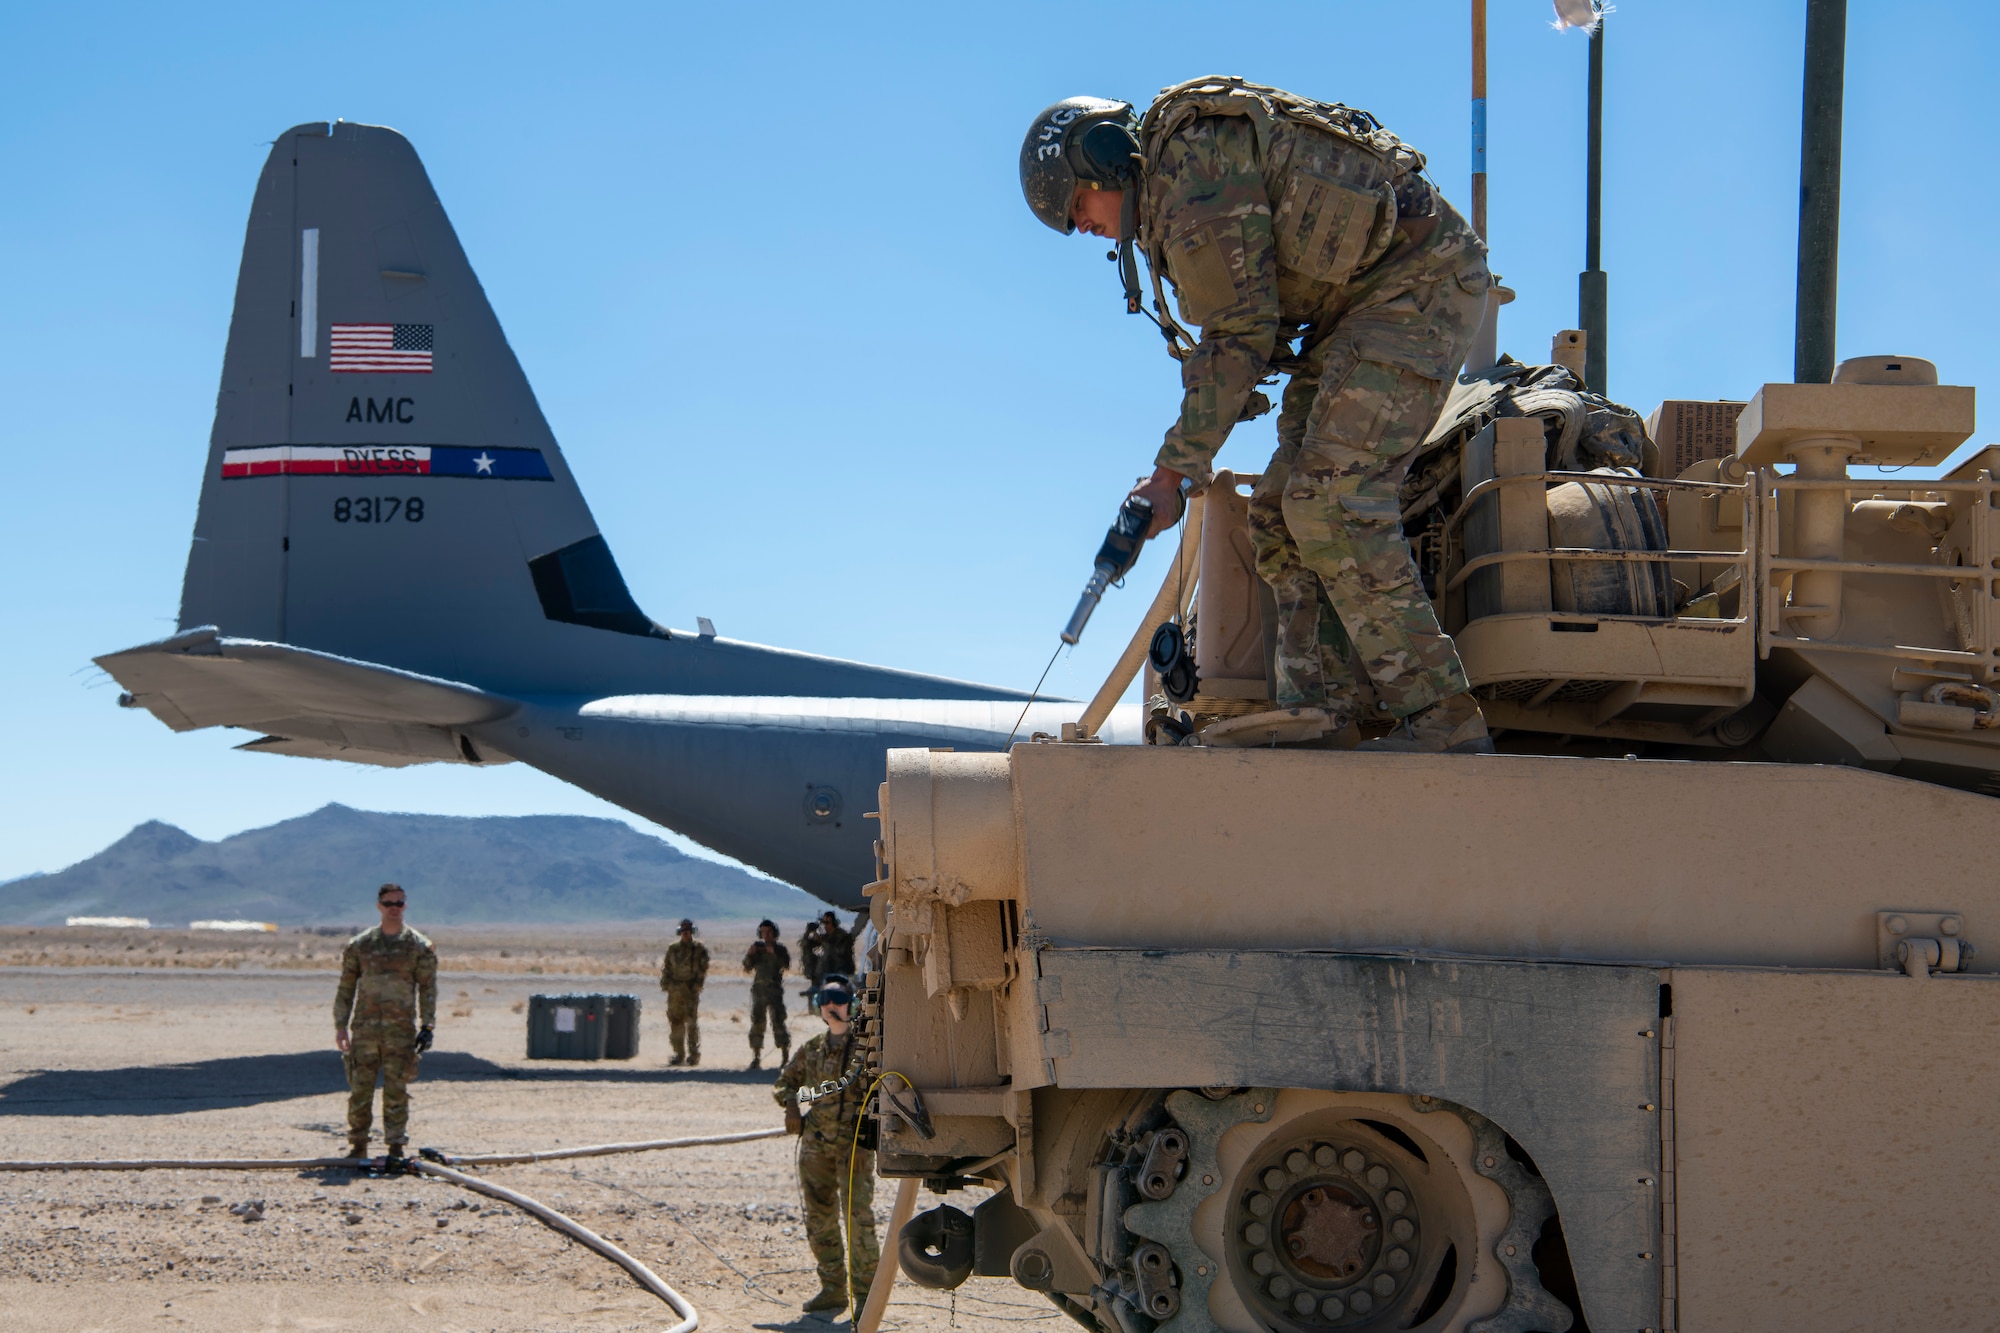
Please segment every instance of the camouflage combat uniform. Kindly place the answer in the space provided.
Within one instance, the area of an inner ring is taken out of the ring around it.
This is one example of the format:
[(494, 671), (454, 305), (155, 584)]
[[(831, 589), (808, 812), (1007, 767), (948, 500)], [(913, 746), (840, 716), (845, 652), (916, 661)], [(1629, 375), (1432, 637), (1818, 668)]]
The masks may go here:
[(791, 1043), (786, 1021), (782, 975), (790, 966), (790, 953), (783, 944), (774, 942), (768, 951), (760, 951), (753, 946), (743, 958), (743, 970), (751, 974), (751, 1000), (752, 1014), (749, 1039), (754, 1056), (761, 1056), (765, 1027), (768, 1019), (773, 1039), (783, 1058), (789, 1058)]
[(806, 1014), (815, 1013), (817, 993), (825, 967), (822, 958), (822, 926), (816, 920), (808, 924), (805, 933), (798, 939), (799, 961), (800, 969), (807, 983), (807, 988), (804, 993)]
[(417, 1027), (435, 1024), (437, 954), (427, 937), (407, 926), (393, 936), (373, 927), (350, 940), (343, 950), (341, 976), (334, 1003), (334, 1026), (349, 1030), (350, 1044), (344, 1060), (349, 1083), (348, 1123), (350, 1139), (365, 1143), (371, 1131), (373, 1091), (379, 1074), (383, 1088), (384, 1141), (394, 1145), (407, 1144), (408, 1084), (418, 1076)]
[(1278, 423), (1278, 446), (1252, 499), (1250, 525), (1259, 573), (1274, 590), (1278, 606), (1277, 705), (1321, 706), (1354, 716), (1357, 691), (1350, 661), (1357, 657), (1388, 716), (1405, 717), (1468, 688), (1463, 668), (1423, 589), (1400, 522), (1398, 494), (1410, 457), (1438, 415), (1471, 341), (1490, 282), (1482, 241), (1420, 173), (1423, 160), (1361, 113), (1330, 109), (1350, 128), (1347, 137), (1282, 114), (1275, 100), (1220, 79), (1168, 90), (1147, 114), (1141, 134), (1146, 167), (1139, 211), (1141, 245), (1174, 284), (1182, 320), (1200, 326), (1200, 342), (1183, 360), (1184, 404), (1157, 457), (1158, 464), (1200, 480), (1267, 373), (1290, 373)]
[[(824, 1292), (849, 1292), (857, 1311), (864, 1302), (880, 1258), (873, 1208), (875, 1153), (866, 1149), (854, 1150), (855, 1132), (868, 1086), (864, 1076), (839, 1093), (814, 1102), (804, 1116), (797, 1159), (806, 1230)], [(809, 1039), (781, 1072), (775, 1084), (776, 1101), (783, 1107), (795, 1107), (797, 1089), (841, 1078), (857, 1057), (853, 1028), (839, 1039), (824, 1032)], [(852, 1151), (852, 1197), (848, 1200), (849, 1224), (845, 1250), (840, 1225), (842, 1195), (847, 1194)], [(851, 1254), (852, 1286), (848, 1286), (849, 1267), (844, 1257)]]
[(839, 974), (854, 979), (855, 961), (855, 940), (852, 932), (837, 924), (829, 928), (823, 928), (821, 938), (821, 960), (822, 976), (829, 974)]
[(809, 983), (810, 989), (807, 994), (807, 1013), (816, 1012), (818, 990), (823, 978), (829, 974), (844, 975), (852, 980), (855, 962), (853, 933), (836, 924), (830, 929), (816, 920), (799, 942), (802, 969)]
[(710, 957), (707, 948), (697, 941), (675, 942), (666, 949), (659, 985), (666, 994), (672, 1048), (676, 1062), (698, 1063), (700, 1055), (698, 1013), (699, 999), (708, 971)]

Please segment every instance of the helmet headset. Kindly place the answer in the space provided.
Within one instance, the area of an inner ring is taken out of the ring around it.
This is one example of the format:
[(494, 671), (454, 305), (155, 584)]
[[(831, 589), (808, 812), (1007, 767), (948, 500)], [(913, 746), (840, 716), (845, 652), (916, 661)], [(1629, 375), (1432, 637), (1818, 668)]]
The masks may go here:
[(1071, 208), (1079, 185), (1122, 190), (1136, 184), (1138, 175), (1137, 121), (1130, 103), (1090, 97), (1070, 97), (1051, 105), (1037, 116), (1023, 143), (1020, 160), (1021, 187), (1030, 209), (1046, 225), (1067, 235), (1075, 231)]

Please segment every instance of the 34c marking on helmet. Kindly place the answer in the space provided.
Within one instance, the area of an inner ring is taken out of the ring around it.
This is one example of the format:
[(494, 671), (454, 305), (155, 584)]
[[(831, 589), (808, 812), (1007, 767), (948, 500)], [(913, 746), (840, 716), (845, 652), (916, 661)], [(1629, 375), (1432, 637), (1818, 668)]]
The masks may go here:
[(1085, 112), (1082, 108), (1066, 108), (1053, 115), (1037, 136), (1041, 144), (1037, 151), (1038, 160), (1058, 155), (1062, 150), (1060, 139), (1061, 131)]

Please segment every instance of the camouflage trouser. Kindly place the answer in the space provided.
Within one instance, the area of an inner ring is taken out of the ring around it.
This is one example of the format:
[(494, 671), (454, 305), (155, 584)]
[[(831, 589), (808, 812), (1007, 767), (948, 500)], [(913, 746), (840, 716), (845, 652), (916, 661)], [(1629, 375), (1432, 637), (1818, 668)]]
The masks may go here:
[[(874, 1153), (864, 1149), (856, 1153), (852, 1164), (853, 1195), (849, 1203), (849, 1232), (844, 1250), (841, 1228), (841, 1196), (846, 1194), (849, 1175), (849, 1142), (822, 1143), (808, 1135), (801, 1139), (797, 1159), (807, 1236), (822, 1284), (834, 1290), (849, 1289), (857, 1309), (863, 1304), (878, 1267), (880, 1253), (873, 1212)], [(847, 1288), (846, 1254), (852, 1257), (852, 1287)]]
[(670, 1026), (670, 1037), (673, 1054), (678, 1059), (698, 1058), (700, 1054), (700, 1041), (698, 1019), (699, 989), (684, 984), (667, 987), (667, 1014)]
[(353, 1034), (344, 1061), (349, 1084), (348, 1121), (350, 1139), (366, 1139), (371, 1129), (374, 1090), (379, 1072), (382, 1084), (384, 1140), (392, 1145), (408, 1142), (407, 1125), (409, 1110), (408, 1084), (417, 1078), (420, 1058), (412, 1037), (388, 1038)]
[(1260, 574), (1273, 589), (1278, 607), (1277, 701), (1280, 706), (1321, 706), (1354, 715), (1357, 693), (1352, 661), (1367, 673), (1384, 714), (1401, 718), (1469, 688), (1459, 657), (1423, 590), (1400, 520), (1399, 490), (1412, 454), (1437, 418), (1480, 314), (1485, 271), (1473, 257), (1466, 282), (1454, 271), (1422, 275), (1360, 298), (1316, 345), (1287, 387), (1278, 424), (1279, 445), (1250, 503), (1250, 528)]
[(792, 1045), (785, 1017), (785, 997), (782, 982), (767, 989), (753, 982), (751, 994), (752, 1013), (749, 1040), (753, 1053), (761, 1053), (767, 1017), (771, 1029), (773, 1040), (781, 1051), (788, 1051)]

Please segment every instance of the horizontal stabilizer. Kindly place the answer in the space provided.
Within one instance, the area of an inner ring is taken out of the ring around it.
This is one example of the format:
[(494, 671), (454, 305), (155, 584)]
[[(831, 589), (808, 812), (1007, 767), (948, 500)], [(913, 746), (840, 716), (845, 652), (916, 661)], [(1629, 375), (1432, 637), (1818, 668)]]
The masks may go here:
[[(471, 746), (470, 740), (447, 729), (419, 726), (388, 727), (386, 735), (372, 736), (365, 731), (355, 735), (353, 724), (338, 727), (340, 741), (294, 736), (267, 735), (234, 747), (243, 752), (326, 759), (391, 768), (431, 762), (507, 762)], [(371, 739), (380, 741), (376, 744), (362, 743)]]
[(177, 732), (227, 725), (269, 733), (242, 749), (394, 766), (424, 762), (496, 763), (507, 759), (479, 749), (458, 729), (503, 718), (519, 707), (515, 701), (456, 683), (308, 649), (220, 635), (213, 627), (201, 627), (164, 640), (95, 659), (127, 691), (121, 703), (146, 709)]

